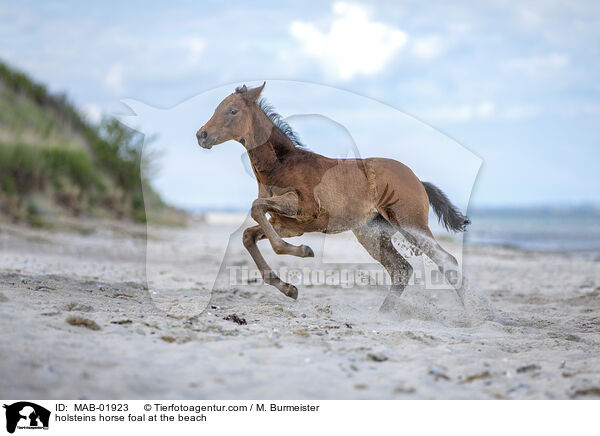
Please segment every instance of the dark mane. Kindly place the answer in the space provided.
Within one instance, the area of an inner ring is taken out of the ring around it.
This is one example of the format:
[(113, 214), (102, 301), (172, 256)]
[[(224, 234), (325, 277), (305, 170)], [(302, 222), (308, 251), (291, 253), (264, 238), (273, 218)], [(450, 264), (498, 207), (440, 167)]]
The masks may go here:
[(274, 107), (263, 98), (260, 98), (257, 103), (259, 107), (267, 116), (274, 124), (278, 128), (279, 128), (296, 147), (301, 148), (305, 148), (304, 144), (300, 140), (297, 134), (294, 130), (286, 121), (282, 119), (281, 115), (274, 111)]
[[(297, 134), (291, 126), (287, 122), (282, 119), (281, 115), (277, 113), (272, 105), (263, 98), (261, 98), (257, 101), (257, 105), (274, 124), (278, 129), (282, 131), (285, 135), (293, 144), (296, 147), (304, 149), (306, 148), (299, 138)], [(248, 90), (244, 87), (238, 87), (235, 89), (235, 93), (242, 94)]]

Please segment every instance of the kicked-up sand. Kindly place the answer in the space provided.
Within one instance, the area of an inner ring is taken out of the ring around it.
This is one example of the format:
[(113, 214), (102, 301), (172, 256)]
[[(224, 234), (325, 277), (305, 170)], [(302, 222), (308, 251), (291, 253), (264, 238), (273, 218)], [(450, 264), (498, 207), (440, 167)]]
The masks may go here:
[[(88, 222), (77, 232), (38, 230), (3, 224), (0, 228), (0, 394), (3, 398), (77, 399), (162, 398), (195, 399), (555, 399), (600, 397), (600, 262), (557, 253), (539, 253), (487, 247), (466, 247), (462, 259), (472, 292), (490, 301), (496, 317), (471, 323), (454, 291), (411, 285), (385, 314), (378, 310), (388, 294), (386, 285), (358, 283), (364, 271), (383, 274), (350, 233), (328, 237), (310, 234), (290, 241), (310, 245), (317, 254), (316, 260), (274, 255), (266, 240), (258, 243), (267, 260), (278, 271), (298, 278), (299, 299), (294, 301), (256, 279), (254, 264), (243, 247), (238, 223), (216, 220), (192, 223), (186, 228), (149, 228), (147, 239), (145, 226)], [(460, 252), (458, 245), (441, 241), (451, 252)], [(416, 271), (423, 258), (412, 257)]]

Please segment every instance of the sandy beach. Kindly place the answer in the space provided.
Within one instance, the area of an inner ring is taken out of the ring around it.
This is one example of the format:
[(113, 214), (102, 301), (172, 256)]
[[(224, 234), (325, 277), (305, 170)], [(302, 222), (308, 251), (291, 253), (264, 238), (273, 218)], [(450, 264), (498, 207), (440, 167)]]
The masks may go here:
[[(186, 228), (148, 228), (141, 226), (91, 222), (79, 231), (53, 231), (10, 225), (0, 227), (0, 390), (3, 398), (80, 399), (157, 398), (204, 399), (555, 399), (600, 397), (600, 263), (559, 253), (540, 253), (488, 247), (465, 247), (463, 258), (465, 274), (490, 301), (497, 315), (508, 322), (487, 321), (475, 326), (466, 324), (464, 312), (453, 292), (443, 290), (422, 292), (413, 286), (402, 295), (404, 306), (416, 309), (385, 315), (378, 310), (388, 291), (384, 286), (299, 285), (298, 301), (287, 299), (274, 288), (259, 283), (231, 284), (231, 270), (222, 269), (222, 259), (250, 274), (254, 266), (241, 241), (238, 223), (218, 221), (192, 223)], [(364, 264), (366, 269), (377, 269), (350, 233), (326, 239), (326, 250), (332, 257), (326, 266), (331, 270)], [(273, 267), (314, 267), (313, 260), (274, 255), (266, 242), (258, 244)], [(322, 243), (317, 234), (297, 238), (320, 252)]]

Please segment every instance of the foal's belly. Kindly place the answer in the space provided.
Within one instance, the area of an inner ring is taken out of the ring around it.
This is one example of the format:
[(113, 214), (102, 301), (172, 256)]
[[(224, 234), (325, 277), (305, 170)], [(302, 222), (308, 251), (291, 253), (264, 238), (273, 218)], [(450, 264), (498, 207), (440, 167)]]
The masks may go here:
[[(296, 235), (309, 232), (337, 233), (354, 229), (373, 219), (377, 214), (373, 180), (369, 183), (367, 176), (367, 161), (356, 159), (330, 160), (334, 163), (320, 174), (317, 184), (309, 188), (305, 186), (295, 188), (300, 194), (300, 213), (299, 217), (293, 217), (270, 213), (274, 223), (283, 234)], [(281, 195), (285, 192), (272, 192), (276, 195)]]
[(353, 229), (372, 219), (376, 212), (372, 191), (365, 172), (357, 160), (350, 159), (337, 161), (341, 162), (326, 172), (315, 189), (315, 198), (319, 201), (321, 209), (327, 218), (318, 223), (323, 227), (316, 231), (324, 231), (334, 233)]

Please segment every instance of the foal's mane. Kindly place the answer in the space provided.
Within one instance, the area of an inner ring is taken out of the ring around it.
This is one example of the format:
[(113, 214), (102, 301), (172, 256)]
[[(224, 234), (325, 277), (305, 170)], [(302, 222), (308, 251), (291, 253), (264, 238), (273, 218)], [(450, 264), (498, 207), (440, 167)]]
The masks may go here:
[[(263, 112), (273, 123), (292, 143), (296, 148), (306, 149), (305, 145), (300, 140), (294, 129), (275, 111), (274, 107), (263, 98), (260, 98), (257, 102), (258, 106)], [(234, 91), (239, 94), (242, 94), (246, 92), (245, 88), (239, 87)]]

